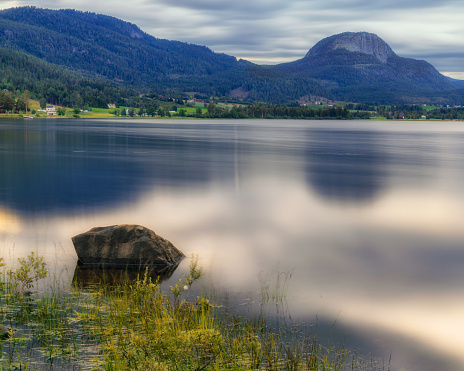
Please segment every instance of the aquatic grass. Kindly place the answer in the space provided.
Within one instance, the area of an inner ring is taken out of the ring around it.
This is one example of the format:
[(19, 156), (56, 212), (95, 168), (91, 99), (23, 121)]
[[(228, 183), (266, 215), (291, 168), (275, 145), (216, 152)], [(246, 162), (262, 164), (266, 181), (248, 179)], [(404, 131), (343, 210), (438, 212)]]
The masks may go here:
[(277, 267), (276, 269), (267, 274), (261, 271), (258, 275), (258, 279), (260, 284), (260, 290), (262, 303), (266, 303), (270, 301), (275, 303), (282, 302), (286, 299), (287, 289), (288, 291), (288, 286), (293, 275), (293, 270), (287, 271), (279, 271)]
[[(89, 364), (85, 356), (88, 352), (87, 341), (81, 327), (76, 325), (76, 310), (83, 301), (81, 293), (75, 290), (65, 294), (55, 293), (40, 296), (36, 293), (26, 290), (32, 288), (33, 283), (46, 275), (45, 267), (41, 258), (31, 254), (27, 258), (20, 260), (21, 266), (15, 270), (10, 270), (3, 272), (0, 296), (1, 323), (7, 324), (15, 329), (9, 338), (0, 343), (0, 370), (33, 369), (58, 368), (63, 369), (64, 365), (80, 364), (80, 369), (85, 369), (85, 363)], [(97, 346), (97, 340), (92, 340), (92, 346)], [(80, 350), (84, 350), (84, 357), (79, 356)], [(97, 348), (93, 354), (97, 355), (99, 351)]]
[[(378, 361), (365, 362), (355, 354), (351, 354), (343, 348), (328, 344), (324, 347), (315, 335), (306, 331), (300, 326), (279, 325), (273, 328), (264, 317), (254, 320), (244, 319), (213, 303), (205, 296), (191, 297), (191, 287), (204, 274), (198, 266), (198, 258), (192, 258), (189, 272), (166, 292), (161, 289), (157, 279), (152, 279), (147, 272), (140, 274), (137, 279), (112, 285), (101, 284), (87, 289), (75, 285), (65, 293), (55, 293), (44, 295), (17, 290), (18, 284), (4, 279), (11, 277), (4, 274), (0, 299), (1, 323), (14, 328), (10, 338), (0, 342), (0, 370), (37, 370), (41, 369), (74, 370), (154, 370), (158, 371), (185, 370), (305, 370), (318, 371), (365, 370), (384, 370)], [(268, 297), (276, 302), (284, 300), (285, 289), (290, 275), (286, 274), (275, 280), (279, 289)]]

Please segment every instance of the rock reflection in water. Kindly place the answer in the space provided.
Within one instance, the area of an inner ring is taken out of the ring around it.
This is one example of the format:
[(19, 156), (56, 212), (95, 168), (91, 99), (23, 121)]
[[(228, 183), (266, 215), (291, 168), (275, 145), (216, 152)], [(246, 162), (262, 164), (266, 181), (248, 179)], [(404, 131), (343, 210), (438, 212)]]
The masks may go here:
[(110, 286), (132, 282), (139, 278), (143, 278), (145, 274), (154, 282), (160, 283), (170, 278), (177, 268), (179, 264), (167, 267), (151, 266), (129, 266), (125, 268), (105, 267), (90, 265), (78, 265), (75, 268), (73, 281), (80, 287), (86, 287), (104, 284)]

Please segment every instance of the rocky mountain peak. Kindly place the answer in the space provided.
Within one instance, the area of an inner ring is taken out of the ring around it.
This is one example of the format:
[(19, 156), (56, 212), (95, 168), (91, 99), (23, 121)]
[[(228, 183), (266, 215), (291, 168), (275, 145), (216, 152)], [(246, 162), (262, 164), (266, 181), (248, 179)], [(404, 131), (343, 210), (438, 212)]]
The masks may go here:
[(371, 55), (378, 59), (381, 63), (386, 63), (389, 57), (395, 56), (395, 54), (388, 44), (375, 34), (364, 32), (347, 32), (331, 36), (324, 39), (319, 42), (307, 53), (306, 57), (309, 57), (335, 50), (340, 49), (344, 49), (351, 52), (358, 52)]

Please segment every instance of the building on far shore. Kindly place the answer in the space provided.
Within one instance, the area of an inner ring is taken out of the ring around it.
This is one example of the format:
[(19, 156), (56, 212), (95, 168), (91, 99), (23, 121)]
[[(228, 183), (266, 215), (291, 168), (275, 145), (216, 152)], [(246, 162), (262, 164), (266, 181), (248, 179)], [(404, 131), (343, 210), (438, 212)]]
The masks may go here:
[(57, 115), (57, 113), (55, 107), (56, 106), (48, 105), (50, 106), (46, 106), (46, 109), (47, 115)]
[(112, 103), (108, 103), (108, 108), (111, 109), (115, 109), (116, 108), (116, 104)]

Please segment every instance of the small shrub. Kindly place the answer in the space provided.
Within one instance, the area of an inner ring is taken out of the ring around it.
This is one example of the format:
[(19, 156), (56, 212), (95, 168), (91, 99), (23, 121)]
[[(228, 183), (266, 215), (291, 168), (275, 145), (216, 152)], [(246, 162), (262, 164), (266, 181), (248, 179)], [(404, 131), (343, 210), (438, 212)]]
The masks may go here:
[(45, 267), (44, 257), (36, 256), (33, 252), (25, 258), (17, 258), (21, 265), (18, 269), (12, 269), (8, 270), (7, 274), (12, 281), (14, 291), (18, 296), (24, 293), (26, 289), (32, 288), (34, 282), (47, 276), (48, 271)]

